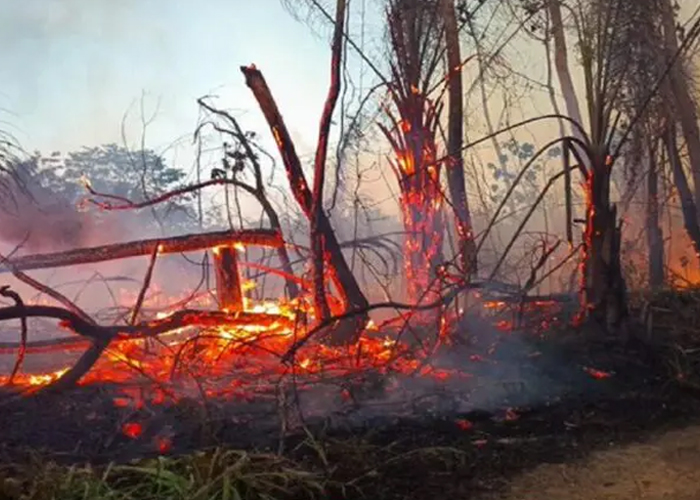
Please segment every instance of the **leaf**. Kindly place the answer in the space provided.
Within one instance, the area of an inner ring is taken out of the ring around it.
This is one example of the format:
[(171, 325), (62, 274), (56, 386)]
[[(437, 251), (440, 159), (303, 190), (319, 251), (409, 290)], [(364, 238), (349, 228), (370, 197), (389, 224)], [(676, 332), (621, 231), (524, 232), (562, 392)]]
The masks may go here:
[(555, 147), (550, 148), (547, 153), (548, 157), (551, 158), (557, 158), (561, 156), (562, 152), (561, 148), (559, 146), (555, 146)]
[(520, 149), (519, 156), (521, 159), (525, 159), (530, 158), (534, 155), (534, 151), (535, 149), (533, 144), (531, 143), (525, 143), (520, 145)]

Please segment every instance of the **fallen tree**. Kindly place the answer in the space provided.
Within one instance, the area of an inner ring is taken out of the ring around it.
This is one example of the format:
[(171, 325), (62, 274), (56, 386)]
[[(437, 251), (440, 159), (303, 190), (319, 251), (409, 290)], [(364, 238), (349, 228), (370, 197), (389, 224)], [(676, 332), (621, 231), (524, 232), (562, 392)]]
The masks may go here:
[(123, 243), (111, 244), (88, 248), (83, 248), (61, 252), (31, 255), (13, 258), (0, 263), (0, 273), (51, 268), (96, 263), (133, 257), (151, 255), (157, 248), (158, 254), (170, 254), (203, 250), (220, 246), (228, 246), (236, 244), (270, 247), (276, 248), (285, 244), (281, 234), (276, 231), (261, 229), (254, 230), (230, 231), (222, 231), (199, 234), (192, 234), (167, 238), (141, 240)]

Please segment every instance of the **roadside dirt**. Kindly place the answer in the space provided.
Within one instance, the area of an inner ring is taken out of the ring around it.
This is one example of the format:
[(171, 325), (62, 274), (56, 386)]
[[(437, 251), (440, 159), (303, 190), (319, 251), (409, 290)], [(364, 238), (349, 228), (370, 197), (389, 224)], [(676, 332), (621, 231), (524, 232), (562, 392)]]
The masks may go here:
[(584, 459), (562, 464), (543, 464), (528, 472), (514, 477), (505, 491), (498, 495), (485, 497), (491, 500), (646, 500), (700, 500), (700, 425), (672, 431), (642, 443), (617, 447), (612, 443), (610, 449), (593, 452)]

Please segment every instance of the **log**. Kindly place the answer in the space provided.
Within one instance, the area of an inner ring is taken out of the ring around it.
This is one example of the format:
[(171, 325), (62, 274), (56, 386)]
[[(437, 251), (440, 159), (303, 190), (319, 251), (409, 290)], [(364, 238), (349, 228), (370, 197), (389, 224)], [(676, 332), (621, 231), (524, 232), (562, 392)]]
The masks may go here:
[(236, 249), (231, 246), (225, 246), (213, 248), (217, 295), (220, 310), (230, 313), (239, 312), (243, 310), (243, 299)]
[(166, 254), (197, 251), (236, 243), (277, 248), (284, 245), (284, 240), (279, 232), (271, 230), (257, 229), (258, 230), (224, 231), (185, 235), (168, 238), (141, 240), (66, 251), (62, 252), (30, 255), (9, 259), (8, 264), (0, 262), (0, 273), (61, 267), (102, 262), (152, 254), (157, 246), (160, 254)]

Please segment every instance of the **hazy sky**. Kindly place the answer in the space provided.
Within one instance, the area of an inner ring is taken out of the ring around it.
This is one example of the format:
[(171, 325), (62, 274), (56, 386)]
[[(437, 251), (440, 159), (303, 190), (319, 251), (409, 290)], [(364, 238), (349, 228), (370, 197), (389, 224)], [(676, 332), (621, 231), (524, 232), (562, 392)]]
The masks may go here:
[[(25, 149), (70, 151), (81, 147), (121, 141), (121, 119), (129, 112), (126, 129), (129, 146), (140, 146), (140, 104), (143, 100), (147, 116), (158, 110), (155, 121), (148, 127), (146, 145), (160, 152), (175, 140), (181, 145), (165, 156), (172, 163), (189, 171), (193, 157), (192, 136), (199, 113), (195, 99), (206, 94), (219, 95), (218, 105), (232, 109), (245, 128), (258, 131), (271, 147), (268, 129), (238, 67), (253, 62), (263, 71), (302, 155), (312, 154), (317, 134), (318, 121), (328, 87), (330, 53), (327, 23), (314, 23), (321, 35), (292, 17), (279, 0), (0, 0), (0, 46), (4, 47), (0, 69), (0, 114), (1, 126), (12, 131)], [(378, 0), (356, 0), (353, 4), (352, 38), (363, 44), (370, 55), (380, 50), (376, 37), (381, 18), (375, 17)], [(551, 107), (542, 89), (535, 87), (528, 91), (526, 116), (550, 111)], [(542, 67), (541, 49), (515, 49), (526, 66)], [(368, 8), (366, 43), (357, 28), (357, 11)], [(469, 114), (472, 139), (482, 133), (477, 126), (483, 115), (478, 107)], [(685, 10), (697, 0), (683, 0)], [(496, 106), (502, 104), (497, 94), (491, 101)], [(351, 67), (358, 60), (351, 50)], [(535, 71), (536, 77), (543, 78), (542, 68)]]
[(188, 144), (198, 116), (196, 97), (211, 93), (220, 96), (219, 105), (236, 109), (247, 127), (267, 132), (252, 96), (244, 82), (238, 66), (254, 63), (262, 70), (276, 97), (291, 131), (300, 141), (299, 148), (306, 153), (313, 144), (328, 82), (329, 52), (326, 40), (292, 17), (279, 0), (4, 0), (0, 9), (0, 45), (6, 48), (0, 68), (0, 107), (7, 111), (2, 115), (24, 148), (63, 151), (114, 141), (121, 142), (121, 120), (129, 110), (129, 142), (139, 142), (141, 95), (145, 93), (146, 114), (151, 114), (159, 103), (157, 118), (148, 130), (147, 144), (157, 149), (186, 134)]

